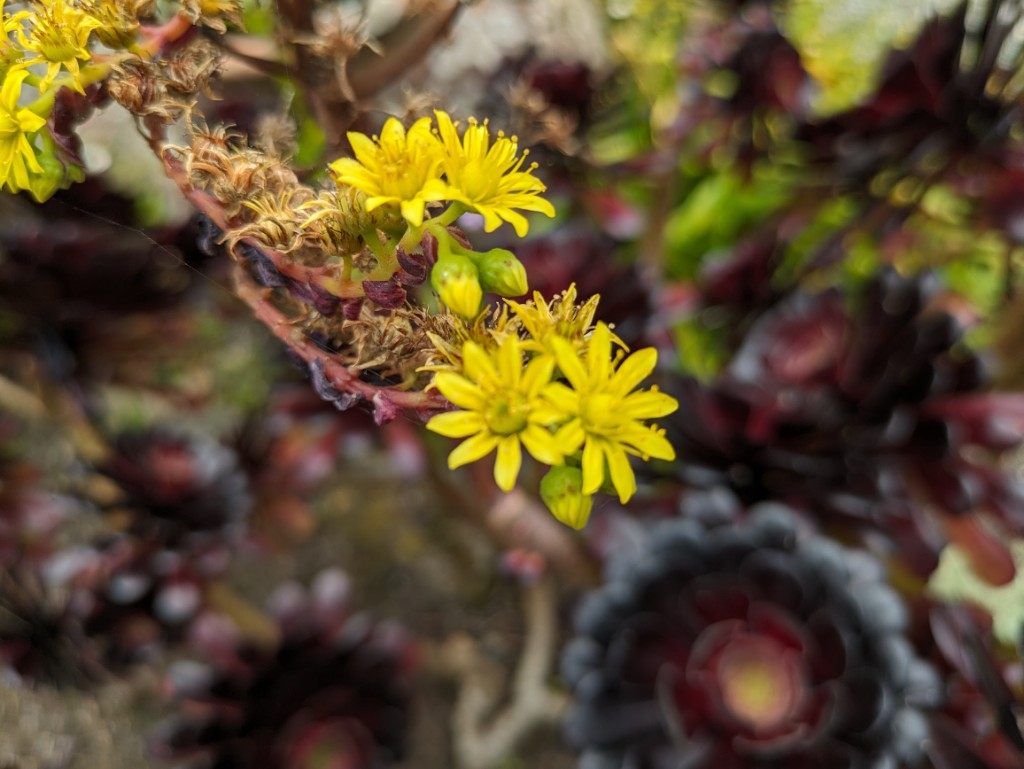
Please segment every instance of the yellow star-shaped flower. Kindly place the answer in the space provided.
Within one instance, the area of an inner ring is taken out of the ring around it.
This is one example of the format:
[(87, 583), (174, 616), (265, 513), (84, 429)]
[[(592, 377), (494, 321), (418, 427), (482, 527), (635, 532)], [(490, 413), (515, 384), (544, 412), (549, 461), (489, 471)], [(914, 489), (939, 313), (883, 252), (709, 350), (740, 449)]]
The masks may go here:
[(350, 131), (347, 135), (356, 158), (341, 158), (331, 163), (329, 167), (336, 180), (362, 191), (368, 196), (365, 210), (370, 211), (387, 204), (397, 204), (403, 217), (413, 226), (420, 227), (424, 219), (426, 202), (443, 199), (440, 177), (441, 161), (440, 145), (432, 130), (430, 118), (422, 118), (412, 125), (407, 132), (399, 120), (391, 117), (385, 124), (379, 137), (370, 138), (361, 133)]
[(91, 33), (102, 26), (102, 22), (65, 0), (36, 0), (33, 11), (15, 15), (29, 22), (29, 34), (22, 28), (17, 31), (19, 42), (25, 51), (34, 55), (24, 60), (20, 65), (27, 66), (38, 63), (45, 63), (48, 69), (39, 86), (40, 91), (45, 91), (59, 74), (62, 67), (72, 76), (71, 88), (81, 93), (85, 92), (80, 80), (80, 69), (79, 60), (88, 61), (92, 55), (87, 47)]
[(510, 335), (491, 355), (475, 342), (467, 341), (463, 348), (463, 374), (445, 371), (435, 374), (434, 384), (440, 392), (462, 410), (436, 415), (426, 424), (429, 430), (451, 438), (468, 438), (449, 454), (448, 464), (451, 469), (476, 461), (497, 450), (494, 472), (495, 481), (502, 490), (509, 491), (514, 487), (521, 466), (523, 446), (536, 459), (550, 465), (560, 464), (565, 456), (562, 448), (548, 427), (564, 418), (540, 393), (550, 384), (555, 362), (549, 355), (533, 359), (524, 365), (520, 341)]
[(45, 119), (26, 108), (19, 108), (19, 99), (23, 80), (28, 76), (28, 71), (17, 69), (6, 73), (0, 93), (0, 182), (12, 192), (29, 189), (31, 183), (30, 174), (41, 174), (43, 169), (37, 158), (35, 149), (29, 136), (45, 127)]
[(504, 221), (511, 223), (519, 237), (526, 236), (528, 229), (528, 220), (514, 209), (539, 212), (552, 218), (556, 213), (550, 202), (540, 196), (547, 187), (532, 174), (536, 164), (523, 171), (526, 153), (519, 157), (517, 140), (499, 133), (492, 144), (488, 126), (471, 120), (461, 139), (453, 122), (448, 114), (438, 110), (436, 114), (444, 155), (443, 168), (447, 181), (443, 194), (444, 198), (459, 202), (483, 216), (487, 233), (493, 231)]
[(556, 444), (568, 454), (582, 448), (583, 494), (592, 494), (599, 490), (608, 474), (621, 502), (625, 503), (636, 492), (636, 480), (627, 455), (670, 460), (675, 458), (674, 450), (661, 431), (643, 421), (671, 414), (678, 408), (677, 400), (655, 389), (632, 392), (653, 371), (657, 361), (657, 351), (652, 348), (641, 349), (616, 362), (612, 357), (612, 333), (606, 324), (599, 322), (588, 340), (584, 356), (570, 341), (556, 337), (551, 340), (558, 366), (571, 387), (561, 382), (554, 382), (544, 389), (543, 396), (570, 419), (556, 432)]

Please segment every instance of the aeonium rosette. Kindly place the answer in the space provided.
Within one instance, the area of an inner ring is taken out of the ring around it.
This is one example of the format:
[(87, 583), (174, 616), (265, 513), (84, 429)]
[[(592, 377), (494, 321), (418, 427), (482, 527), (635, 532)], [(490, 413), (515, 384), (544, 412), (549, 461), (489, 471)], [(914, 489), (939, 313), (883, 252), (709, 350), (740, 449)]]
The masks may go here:
[(866, 554), (845, 549), (823, 538), (800, 531), (795, 515), (780, 506), (767, 504), (755, 509), (744, 523), (708, 529), (691, 520), (672, 520), (656, 528), (637, 552), (623, 551), (611, 565), (605, 586), (586, 598), (577, 614), (577, 636), (565, 650), (561, 672), (577, 698), (568, 722), (569, 738), (585, 751), (582, 766), (608, 768), (789, 769), (915, 766), (922, 757), (928, 730), (924, 710), (937, 704), (941, 685), (934, 671), (917, 657), (905, 636), (907, 613), (896, 593), (887, 586), (881, 566)]

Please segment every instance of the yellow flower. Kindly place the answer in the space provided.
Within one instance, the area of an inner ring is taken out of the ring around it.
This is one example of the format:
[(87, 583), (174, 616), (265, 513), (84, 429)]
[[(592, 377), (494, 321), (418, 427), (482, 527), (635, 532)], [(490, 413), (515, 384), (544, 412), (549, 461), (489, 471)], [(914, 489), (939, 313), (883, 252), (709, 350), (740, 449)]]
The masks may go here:
[(551, 203), (539, 195), (546, 190), (545, 185), (531, 174), (537, 164), (532, 165), (525, 171), (521, 170), (527, 153), (517, 158), (518, 146), (516, 137), (508, 138), (500, 132), (491, 145), (488, 126), (471, 119), (461, 140), (455, 126), (447, 113), (437, 110), (436, 114), (443, 148), (443, 168), (447, 181), (443, 197), (461, 203), (483, 216), (487, 233), (495, 230), (503, 220), (512, 224), (518, 236), (523, 237), (528, 231), (528, 220), (513, 209), (540, 212), (552, 218), (556, 213)]
[(21, 17), (25, 14), (18, 14), (12, 15), (4, 10), (5, 0), (0, 0), (0, 79), (11, 65), (21, 58), (22, 50), (9, 38), (9, 34), (21, 28)]
[(36, 151), (28, 136), (45, 127), (45, 119), (25, 108), (19, 108), (18, 102), (23, 81), (29, 74), (24, 70), (13, 70), (6, 74), (0, 93), (0, 180), (12, 193), (30, 188), (30, 173), (40, 174), (44, 171), (36, 156)]
[(45, 91), (57, 76), (63, 66), (72, 77), (72, 89), (84, 94), (80, 78), (79, 60), (87, 61), (92, 57), (87, 47), (91, 33), (102, 26), (102, 22), (65, 0), (36, 0), (36, 9), (30, 13), (26, 12), (17, 15), (29, 21), (31, 28), (30, 34), (26, 35), (24, 29), (18, 29), (17, 34), (22, 47), (36, 56), (24, 60), (23, 65), (28, 66), (38, 63), (46, 63), (47, 71), (40, 85), (40, 91)]
[(562, 463), (564, 453), (547, 427), (560, 420), (561, 416), (540, 394), (549, 383), (554, 369), (554, 361), (549, 357), (537, 358), (524, 365), (521, 346), (516, 338), (508, 336), (491, 356), (475, 342), (466, 342), (463, 349), (464, 375), (443, 371), (435, 375), (434, 384), (443, 395), (462, 410), (436, 415), (426, 424), (429, 430), (451, 438), (468, 438), (449, 454), (448, 465), (452, 469), (478, 460), (497, 449), (494, 477), (498, 487), (507, 492), (514, 487), (521, 465), (521, 445), (539, 461), (553, 465)]
[(102, 23), (95, 30), (96, 37), (103, 45), (113, 49), (126, 49), (136, 42), (136, 33), (139, 27), (139, 17), (152, 12), (153, 0), (79, 0), (77, 7)]
[[(582, 351), (586, 345), (586, 334), (591, 331), (600, 295), (595, 295), (582, 304), (577, 305), (577, 290), (574, 282), (561, 294), (554, 297), (549, 304), (539, 292), (534, 292), (532, 301), (524, 303), (508, 300), (506, 302), (531, 337), (524, 342), (524, 350), (553, 354), (552, 339), (559, 338), (568, 341)], [(614, 333), (611, 340), (622, 348), (626, 347)]]
[(368, 195), (366, 208), (369, 212), (388, 203), (399, 204), (403, 218), (418, 228), (423, 222), (426, 202), (442, 199), (440, 178), (441, 156), (439, 143), (431, 128), (430, 118), (419, 119), (407, 132), (399, 120), (391, 117), (385, 124), (380, 136), (372, 139), (361, 133), (351, 131), (347, 134), (356, 159), (344, 158), (336, 160), (329, 166), (336, 180), (361, 190)]
[(568, 455), (582, 447), (583, 494), (596, 493), (605, 481), (606, 467), (621, 502), (625, 503), (636, 491), (636, 480), (627, 455), (670, 460), (675, 458), (675, 451), (660, 430), (642, 421), (667, 415), (679, 408), (676, 399), (656, 390), (632, 392), (635, 387), (654, 370), (658, 354), (654, 348), (641, 349), (618, 362), (612, 360), (612, 335), (608, 325), (599, 322), (591, 335), (586, 348), (585, 361), (572, 343), (560, 338), (552, 338), (552, 344), (558, 366), (572, 387), (558, 381), (545, 388), (544, 397), (571, 419), (556, 432), (556, 442)]

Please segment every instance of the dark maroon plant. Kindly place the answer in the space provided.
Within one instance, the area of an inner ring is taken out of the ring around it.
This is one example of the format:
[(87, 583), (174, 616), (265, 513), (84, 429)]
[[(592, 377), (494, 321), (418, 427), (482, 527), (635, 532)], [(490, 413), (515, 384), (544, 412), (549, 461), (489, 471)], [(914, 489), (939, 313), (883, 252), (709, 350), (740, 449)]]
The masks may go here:
[(413, 649), (397, 626), (375, 622), (349, 611), (349, 581), (337, 571), (320, 573), (308, 594), (296, 585), (282, 585), (270, 603), (281, 638), (270, 646), (220, 633), (210, 644), (215, 656), (210, 663), (178, 665), (171, 680), (182, 713), (159, 726), (151, 740), (153, 754), (182, 766), (227, 769), (290, 769), (294, 767), (323, 766), (365, 769), (387, 766), (403, 755)]
[(979, 610), (966, 606), (935, 605), (929, 609), (929, 635), (935, 645), (935, 657), (941, 665), (948, 694), (946, 705), (932, 716), (932, 740), (927, 750), (935, 769), (1018, 769), (1024, 765), (1024, 736), (1018, 717), (1020, 704), (1013, 690), (1014, 669), (1019, 662), (1010, 663), (1000, 660), (992, 642), (992, 621)]
[(98, 469), (119, 486), (123, 494), (120, 506), (129, 508), (134, 513), (133, 530), (139, 537), (176, 545), (189, 541), (236, 541), (243, 531), (252, 500), (247, 478), (240, 467), (238, 457), (231, 449), (208, 438), (196, 438), (165, 429), (123, 433), (114, 440), (111, 453)]
[[(987, 3), (984, 25), (972, 31), (967, 18), (967, 3), (962, 3), (952, 14), (932, 20), (907, 49), (893, 52), (885, 63), (877, 90), (860, 105), (819, 123), (807, 122), (796, 133), (811, 148), (812, 160), (826, 165), (833, 183), (863, 186), (885, 168), (897, 178), (912, 174), (922, 175), (921, 167), (940, 158), (950, 172), (957, 160), (999, 156), (1007, 148), (1016, 109), (1015, 98), (992, 87), (1020, 65), (1020, 51), (1010, 57), (1004, 48), (1016, 19), (1003, 0)], [(965, 46), (979, 47), (978, 57), (964, 57)]]
[(172, 646), (186, 641), (194, 625), (207, 610), (207, 588), (212, 581), (222, 576), (228, 565), (227, 552), (216, 545), (178, 550), (161, 546), (155, 542), (121, 535), (76, 552), (77, 566), (66, 578), (62, 587), (69, 596), (67, 612), (78, 621), (102, 656), (103, 662), (108, 669), (120, 671), (135, 663), (153, 661)]
[(779, 769), (912, 767), (921, 761), (928, 728), (924, 710), (938, 704), (940, 684), (931, 667), (916, 657), (904, 634), (908, 615), (900, 599), (886, 584), (882, 567), (871, 557), (801, 530), (797, 517), (777, 504), (756, 507), (744, 523), (707, 529), (691, 520), (670, 520), (655, 526), (642, 546), (613, 556), (604, 587), (586, 597), (577, 614), (576, 636), (563, 653), (562, 672), (577, 701), (568, 721), (568, 738), (584, 751), (581, 767), (644, 769)]
[[(681, 409), (668, 420), (669, 435), (680, 456), (672, 471), (689, 487), (727, 486), (746, 502), (779, 499), (833, 521), (844, 519), (858, 526), (879, 527), (903, 547), (906, 559), (926, 575), (934, 566), (938, 550), (947, 538), (957, 539), (975, 552), (988, 546), (982, 565), (993, 582), (1005, 581), (1014, 573), (1009, 553), (979, 527), (974, 513), (987, 510), (1012, 531), (1024, 531), (1022, 487), (979, 454), (999, 454), (1020, 445), (1024, 437), (1024, 397), (989, 394), (982, 362), (959, 342), (963, 331), (957, 319), (937, 305), (938, 283), (927, 274), (910, 280), (889, 269), (872, 281), (853, 310), (836, 290), (816, 295), (796, 293), (756, 322), (718, 380), (706, 385), (691, 379), (676, 379), (666, 388), (681, 401)], [(942, 514), (936, 518), (921, 515), (926, 508)]]

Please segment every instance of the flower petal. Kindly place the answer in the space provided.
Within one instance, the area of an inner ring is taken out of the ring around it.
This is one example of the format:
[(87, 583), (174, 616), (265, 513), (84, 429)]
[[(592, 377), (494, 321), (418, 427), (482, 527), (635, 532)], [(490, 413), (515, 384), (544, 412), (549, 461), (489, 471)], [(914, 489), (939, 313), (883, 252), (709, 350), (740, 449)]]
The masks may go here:
[(522, 458), (519, 440), (517, 436), (506, 436), (499, 441), (497, 447), (497, 456), (494, 468), (494, 478), (499, 488), (507, 492), (514, 488), (521, 465)]
[(427, 429), (443, 436), (453, 438), (460, 438), (467, 437), (483, 430), (486, 426), (486, 422), (480, 414), (474, 411), (457, 411), (438, 414), (431, 418), (426, 425)]
[(582, 393), (588, 391), (588, 382), (586, 370), (576, 351), (569, 342), (559, 337), (553, 337), (551, 342), (559, 369), (577, 392)]
[(466, 342), (463, 347), (463, 368), (467, 377), (484, 386), (497, 386), (500, 382), (497, 371), (491, 358), (481, 346), (474, 342)]
[(644, 348), (633, 353), (625, 359), (611, 379), (610, 388), (621, 395), (626, 395), (652, 373), (657, 363), (657, 350), (653, 348)]
[(661, 417), (675, 412), (679, 405), (676, 399), (664, 393), (653, 390), (633, 393), (627, 396), (622, 402), (622, 415), (632, 419), (649, 419)]
[(550, 431), (535, 425), (528, 425), (519, 435), (523, 444), (531, 455), (539, 461), (549, 465), (560, 465), (564, 460), (564, 455), (555, 437)]
[(555, 361), (551, 355), (542, 355), (531, 360), (527, 365), (523, 375), (522, 390), (526, 397), (532, 400), (540, 395), (542, 389), (549, 384), (554, 371)]
[(611, 372), (611, 335), (609, 327), (604, 322), (599, 322), (593, 331), (588, 345), (587, 356), (588, 373), (591, 384), (596, 387), (604, 387), (610, 378)]
[(579, 395), (574, 391), (561, 382), (555, 382), (544, 388), (542, 396), (556, 408), (564, 412), (566, 416), (578, 414), (580, 403)]
[(424, 218), (425, 210), (425, 201), (418, 197), (411, 200), (405, 200), (401, 201), (401, 211), (403, 218), (415, 227), (421, 226)]
[(484, 411), (488, 404), (487, 399), (480, 387), (462, 376), (453, 372), (442, 371), (435, 374), (433, 382), (439, 391), (450, 401), (457, 406), (473, 411)]
[(675, 451), (671, 444), (662, 433), (651, 427), (643, 426), (630, 428), (620, 438), (620, 443), (633, 447), (646, 459), (650, 457), (670, 461), (675, 459)]
[(620, 446), (606, 446), (606, 453), (612, 484), (618, 493), (620, 502), (624, 504), (631, 498), (636, 491), (636, 480), (626, 452)]
[(453, 450), (448, 456), (448, 467), (453, 470), (463, 465), (477, 461), (491, 452), (498, 444), (498, 438), (489, 432), (482, 432), (469, 438)]
[(592, 494), (597, 492), (603, 484), (605, 476), (604, 468), (605, 464), (604, 453), (600, 444), (600, 440), (593, 437), (588, 437), (583, 448), (582, 463), (583, 480), (582, 493), (587, 494)]
[(582, 427), (582, 423), (580, 419), (574, 419), (559, 428), (555, 436), (556, 442), (560, 450), (566, 455), (575, 453), (583, 444), (586, 439), (586, 434)]
[(511, 390), (518, 390), (519, 383), (521, 378), (523, 365), (521, 349), (517, 338), (510, 336), (500, 344), (497, 355), (498, 365), (498, 375), (503, 386)]

